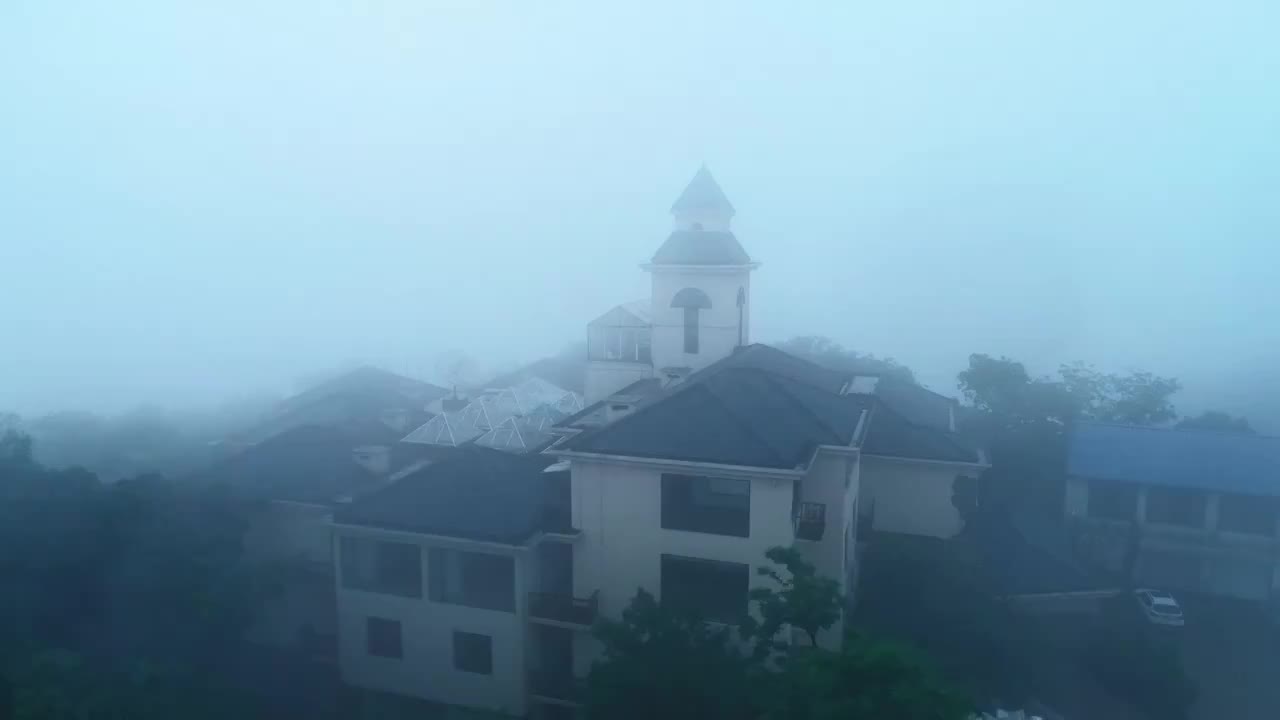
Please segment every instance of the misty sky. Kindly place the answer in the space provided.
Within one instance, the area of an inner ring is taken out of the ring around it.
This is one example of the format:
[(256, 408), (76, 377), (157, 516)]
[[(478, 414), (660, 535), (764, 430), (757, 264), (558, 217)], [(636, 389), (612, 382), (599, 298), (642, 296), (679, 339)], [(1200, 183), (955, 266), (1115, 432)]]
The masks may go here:
[(1242, 379), (1265, 375), (1280, 392), (1280, 251), (1280, 10), (1274, 2), (880, 2), (876, 3), (324, 2), (317, 0), (61, 3), (5, 0), (0, 11), (0, 408), (29, 413), (71, 407), (115, 412), (140, 403), (205, 404), (260, 389), (287, 389), (299, 376), (359, 359), (426, 376), (439, 352), (459, 348), (494, 366), (544, 355), (585, 336), (584, 323), (614, 304), (647, 296), (647, 276), (638, 269), (669, 232), (669, 204), (704, 160), (739, 210), (734, 229), (761, 265), (753, 282), (753, 333), (760, 340), (824, 333), (856, 349), (897, 357), (945, 391), (970, 352), (1009, 354), (1042, 371), (1071, 360), (1178, 375), (1189, 388), (1181, 407), (1262, 408)]

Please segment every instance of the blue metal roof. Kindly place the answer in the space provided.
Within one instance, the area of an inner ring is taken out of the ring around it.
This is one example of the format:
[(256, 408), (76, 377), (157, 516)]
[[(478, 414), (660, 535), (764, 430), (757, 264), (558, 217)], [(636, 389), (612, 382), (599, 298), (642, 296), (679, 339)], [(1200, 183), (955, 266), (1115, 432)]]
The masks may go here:
[(1069, 475), (1105, 480), (1126, 481), (1153, 485), (1267, 496), (1280, 496), (1280, 438), (1244, 434), (1194, 430), (1179, 430), (1086, 423), (1077, 426), (1072, 433), (1068, 455), (1067, 470)]

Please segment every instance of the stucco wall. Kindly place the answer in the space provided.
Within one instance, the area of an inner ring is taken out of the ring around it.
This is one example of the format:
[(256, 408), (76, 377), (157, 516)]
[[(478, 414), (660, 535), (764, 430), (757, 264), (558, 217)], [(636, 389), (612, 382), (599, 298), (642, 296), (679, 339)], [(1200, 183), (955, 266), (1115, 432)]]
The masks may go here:
[[(340, 668), (344, 681), (356, 686), (515, 715), (525, 714), (525, 599), (530, 560), (523, 550), (467, 543), (431, 542), (415, 535), (340, 528), (335, 533)], [(515, 563), (516, 612), (510, 613), (429, 601), (429, 551), (432, 546), (513, 555)], [(413, 543), (420, 546), (423, 584), (422, 598), (409, 598), (343, 588), (337, 553), (337, 537), (347, 535)], [(492, 638), (493, 674), (484, 675), (456, 670), (453, 665), (453, 631), (484, 634)], [(368, 655), (366, 644), (366, 618), (377, 617), (400, 621), (403, 657), (398, 659)]]
[(977, 473), (950, 466), (889, 460), (864, 455), (861, 470), (861, 512), (874, 514), (874, 530), (943, 538), (953, 537), (964, 526), (959, 513), (952, 503), (953, 483), (956, 475)]
[[(826, 526), (821, 541), (796, 541), (795, 545), (806, 559), (813, 564), (818, 572), (843, 584), (845, 580), (845, 555), (844, 530), (849, 518), (849, 499), (858, 493), (858, 458), (854, 456), (820, 452), (810, 467), (810, 471), (802, 482), (801, 501), (824, 503)], [(838, 647), (843, 635), (843, 624), (839, 621), (819, 636), (819, 643), (832, 648)], [(842, 587), (843, 592), (851, 593), (855, 588)]]
[(584, 397), (587, 405), (592, 404), (638, 380), (653, 377), (653, 367), (647, 364), (612, 361), (590, 361), (587, 366)]
[(786, 480), (752, 479), (749, 537), (745, 538), (661, 528), (661, 470), (636, 466), (574, 461), (572, 467), (573, 516), (575, 526), (583, 530), (583, 537), (574, 547), (575, 594), (584, 597), (599, 590), (601, 613), (617, 616), (641, 586), (660, 596), (660, 555), (670, 554), (748, 564), (754, 568), (764, 562), (764, 551), (771, 546), (791, 544), (793, 531), (790, 514), (792, 483)]
[[(668, 554), (746, 564), (750, 567), (750, 588), (768, 585), (754, 570), (768, 562), (763, 555), (769, 547), (798, 545), (823, 573), (839, 580), (843, 575), (843, 531), (846, 474), (852, 470), (843, 456), (817, 461), (802, 485), (802, 500), (827, 503), (827, 530), (821, 542), (795, 541), (791, 514), (793, 481), (759, 478), (751, 479), (751, 512), (748, 538), (666, 529), (661, 527), (661, 469), (574, 460), (572, 467), (574, 525), (583, 530), (583, 537), (574, 546), (575, 595), (585, 597), (598, 590), (601, 614), (617, 617), (642, 586), (660, 598), (661, 555)], [(585, 673), (599, 650), (593, 640), (583, 632), (575, 644), (575, 664), (579, 673)], [(828, 633), (838, 640), (839, 627)]]
[[(689, 367), (697, 369), (726, 356), (738, 345), (738, 317), (737, 298), (739, 287), (746, 293), (746, 303), (743, 309), (743, 344), (750, 343), (750, 271), (746, 269), (726, 272), (653, 269), (652, 282), (653, 360), (655, 368), (672, 367)], [(697, 288), (706, 294), (713, 306), (699, 312), (700, 337), (698, 354), (683, 353), (684, 325), (684, 312), (682, 308), (671, 308), (674, 294), (687, 287)]]

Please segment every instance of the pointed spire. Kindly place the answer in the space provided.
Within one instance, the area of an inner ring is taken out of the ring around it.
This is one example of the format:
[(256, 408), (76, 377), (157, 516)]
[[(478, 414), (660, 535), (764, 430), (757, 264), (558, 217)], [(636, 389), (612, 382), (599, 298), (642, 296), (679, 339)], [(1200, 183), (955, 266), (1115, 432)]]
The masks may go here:
[(735, 214), (735, 210), (704, 163), (670, 209), (671, 213), (677, 217), (708, 216), (722, 216), (726, 221)]

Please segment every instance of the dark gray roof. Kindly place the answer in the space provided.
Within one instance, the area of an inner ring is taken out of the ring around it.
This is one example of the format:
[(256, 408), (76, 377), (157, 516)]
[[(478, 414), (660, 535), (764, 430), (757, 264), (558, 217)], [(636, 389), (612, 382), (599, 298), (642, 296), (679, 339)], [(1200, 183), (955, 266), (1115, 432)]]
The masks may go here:
[(376, 477), (353, 460), (353, 447), (368, 444), (370, 436), (360, 429), (326, 426), (305, 425), (286, 430), (244, 450), (197, 475), (195, 480), (226, 485), (256, 498), (324, 504), (331, 504), (337, 497), (357, 493), (376, 484)]
[(677, 230), (672, 233), (652, 257), (650, 263), (657, 265), (747, 265), (753, 262), (731, 232), (725, 231), (690, 230)]
[(1280, 496), (1280, 438), (1254, 435), (1200, 430), (1179, 430), (1091, 423), (1080, 423), (1071, 432), (1067, 468), (1070, 475), (1101, 480), (1125, 481), (1152, 485), (1220, 491), (1263, 496)]
[(881, 377), (876, 386), (875, 395), (899, 414), (912, 423), (950, 432), (952, 425), (952, 411), (957, 404), (955, 400), (932, 391), (911, 382), (890, 377)]
[(958, 435), (930, 425), (914, 423), (876, 396), (879, 402), (871, 418), (862, 447), (863, 451), (869, 455), (955, 462), (976, 463), (980, 461), (979, 453), (962, 440)]
[(656, 378), (645, 378), (636, 381), (600, 400), (587, 406), (582, 410), (561, 420), (555, 424), (555, 428), (585, 428), (603, 424), (605, 407), (616, 396), (626, 396), (635, 398), (639, 401), (644, 401), (656, 396), (662, 392), (662, 382)]
[(725, 369), (745, 367), (759, 370), (819, 388), (829, 393), (839, 393), (850, 377), (850, 373), (833, 370), (765, 344), (757, 344), (737, 348), (731, 355), (697, 372), (688, 378), (686, 382), (694, 381)]
[(831, 370), (766, 345), (750, 345), (688, 377), (683, 382), (642, 403), (637, 410), (607, 426), (586, 431), (564, 442), (566, 450), (638, 457), (648, 457), (789, 469), (807, 461), (815, 448), (823, 444), (850, 444), (863, 410), (871, 411), (861, 446), (868, 454), (957, 462), (979, 462), (978, 453), (962, 444), (955, 435), (930, 425), (914, 423), (874, 395), (840, 394), (849, 374)]
[(671, 207), (672, 214), (679, 216), (689, 214), (695, 214), (709, 211), (718, 212), (730, 217), (734, 214), (735, 210), (718, 184), (704, 164), (698, 171)]
[(444, 388), (369, 366), (364, 366), (330, 379), (283, 401), (261, 422), (239, 435), (238, 440), (255, 442), (292, 428), (304, 425), (339, 425), (379, 420), (384, 411), (402, 411), (410, 414), (419, 413), (430, 401), (448, 394)]
[(335, 522), (509, 544), (521, 544), (541, 529), (547, 497), (547, 479), (542, 471), (552, 460), (545, 456), (515, 455), (482, 447), (465, 446), (453, 449), (449, 456), (408, 475), (377, 491), (367, 494), (335, 512)]
[(605, 427), (569, 439), (566, 449), (583, 452), (789, 469), (805, 464), (819, 444), (850, 444), (861, 414), (872, 402), (866, 397), (832, 395), (812, 386), (754, 368), (728, 367), (692, 382), (683, 383), (669, 395)]

